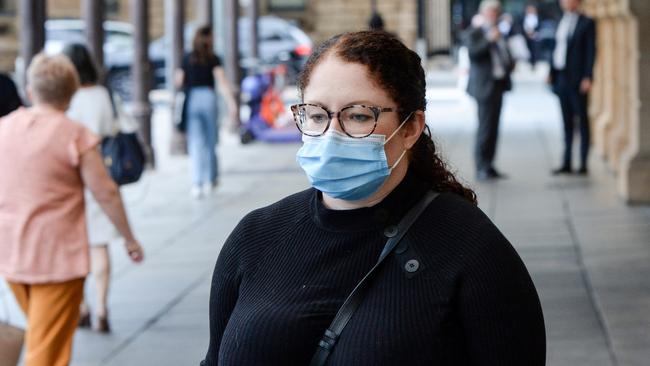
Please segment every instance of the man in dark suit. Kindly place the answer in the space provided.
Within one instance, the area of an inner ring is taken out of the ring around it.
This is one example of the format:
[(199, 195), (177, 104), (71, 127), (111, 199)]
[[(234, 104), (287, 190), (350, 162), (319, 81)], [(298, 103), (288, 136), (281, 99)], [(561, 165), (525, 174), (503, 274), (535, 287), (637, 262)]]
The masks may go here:
[(526, 44), (530, 54), (529, 60), (532, 67), (534, 68), (537, 62), (538, 45), (537, 44), (538, 32), (540, 28), (540, 21), (537, 7), (532, 4), (526, 5), (525, 13), (521, 21), (521, 29), (526, 41)]
[(554, 175), (572, 173), (572, 149), (576, 117), (579, 121), (579, 128), (581, 141), (579, 174), (583, 175), (587, 174), (587, 165), (590, 142), (590, 127), (587, 107), (588, 95), (592, 86), (593, 72), (596, 50), (596, 33), (594, 21), (578, 11), (582, 0), (560, 0), (564, 14), (558, 25), (556, 36), (556, 44), (552, 54), (550, 80), (554, 91), (559, 97), (563, 118), (565, 147), (563, 160), (561, 166), (553, 171)]
[(470, 27), (463, 35), (470, 59), (470, 71), (468, 83), (468, 93), (476, 99), (478, 108), (478, 126), (475, 149), (476, 176), (478, 180), (488, 180), (505, 177), (494, 168), (493, 161), (495, 156), (498, 136), (498, 132), (503, 96), (506, 91), (511, 89), (510, 73), (514, 67), (513, 59), (508, 50), (506, 42), (499, 31), (497, 25), (501, 9), (499, 1), (491, 0), (484, 0), (480, 6), (480, 13), (475, 16)]

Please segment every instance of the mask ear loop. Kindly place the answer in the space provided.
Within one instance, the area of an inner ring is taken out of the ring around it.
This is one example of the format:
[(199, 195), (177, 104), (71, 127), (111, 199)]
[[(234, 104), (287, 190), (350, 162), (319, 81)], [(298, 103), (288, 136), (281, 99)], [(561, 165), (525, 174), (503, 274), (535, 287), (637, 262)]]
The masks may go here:
[[(405, 123), (410, 119), (414, 112), (411, 112), (391, 135), (385, 140), (384, 145), (391, 139), (392, 139)], [(391, 172), (401, 161), (406, 154), (407, 150), (404, 150), (400, 156), (390, 169)]]
[(404, 150), (400, 156), (397, 160), (393, 165), (394, 166), (390, 167), (389, 171), (392, 172), (392, 171), (401, 161), (406, 154), (407, 150)]
[(410, 119), (414, 112), (411, 112), (391, 135), (384, 141), (384, 145), (390, 141), (397, 133), (408, 120)]

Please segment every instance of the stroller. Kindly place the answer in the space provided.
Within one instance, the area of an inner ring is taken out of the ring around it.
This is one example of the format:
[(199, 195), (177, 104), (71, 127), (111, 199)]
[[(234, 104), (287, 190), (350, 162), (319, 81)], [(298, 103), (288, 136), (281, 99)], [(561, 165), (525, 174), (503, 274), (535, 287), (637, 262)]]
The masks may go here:
[(290, 111), (285, 106), (281, 94), (285, 84), (287, 70), (285, 65), (278, 65), (266, 72), (249, 75), (242, 80), (241, 87), (241, 93), (242, 101), (246, 107), (246, 112), (249, 116), (242, 124), (240, 135), (241, 143), (246, 144), (256, 140), (274, 143), (301, 142), (301, 134), (294, 124)]

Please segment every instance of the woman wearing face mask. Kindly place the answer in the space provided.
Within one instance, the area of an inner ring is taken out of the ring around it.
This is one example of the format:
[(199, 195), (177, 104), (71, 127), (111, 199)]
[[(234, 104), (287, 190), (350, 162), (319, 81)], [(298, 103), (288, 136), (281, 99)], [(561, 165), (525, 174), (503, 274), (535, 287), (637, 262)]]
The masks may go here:
[[(425, 123), (425, 77), (420, 58), (390, 34), (373, 31), (343, 34), (324, 42), (309, 59), (298, 82), (303, 103), (292, 107), (304, 143), (296, 157), (313, 187), (246, 215), (222, 248), (214, 273), (210, 299), (210, 343), (203, 365), (519, 365), (535, 366), (545, 364), (545, 330), (539, 299), (528, 272), (509, 242), (476, 206), (476, 194), (460, 184), (438, 156)], [(417, 208), (423, 209), (408, 229), (403, 225)], [(351, 300), (345, 301), (366, 274), (366, 279)], [(403, 239), (394, 248), (386, 245), (402, 235)]]

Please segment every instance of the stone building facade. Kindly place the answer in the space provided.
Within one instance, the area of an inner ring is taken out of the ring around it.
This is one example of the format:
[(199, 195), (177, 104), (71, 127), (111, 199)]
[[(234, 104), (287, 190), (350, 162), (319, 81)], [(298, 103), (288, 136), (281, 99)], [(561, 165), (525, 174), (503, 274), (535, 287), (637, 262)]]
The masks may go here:
[[(273, 0), (259, 0), (261, 14), (273, 13), (285, 18), (296, 20), (316, 43), (342, 32), (366, 29), (372, 9), (372, 1), (328, 0), (279, 1)], [(417, 1), (385, 0), (375, 0), (376, 9), (383, 17), (386, 29), (398, 35), (408, 45), (414, 48), (417, 35)], [(433, 51), (448, 49), (451, 45), (451, 0), (424, 0), (425, 12), (425, 27), (428, 49)], [(18, 53), (18, 41), (19, 21), (16, 14), (19, 1), (10, 1), (0, 2), (0, 71), (11, 71), (14, 66), (14, 61)], [(79, 18), (81, 14), (81, 0), (46, 0), (47, 18)], [(150, 1), (150, 35), (152, 39), (162, 36), (164, 32), (164, 0)], [(107, 19), (129, 22), (129, 0), (105, 0), (107, 4)], [(191, 19), (195, 8), (195, 2), (201, 0), (186, 0), (186, 19)], [(239, 14), (246, 15), (245, 1), (240, 1), (243, 7)], [(299, 6), (277, 6), (278, 3), (293, 3)], [(215, 0), (216, 7), (224, 0)]]
[(597, 20), (597, 59), (594, 88), (590, 103), (590, 113), (592, 117), (594, 146), (609, 168), (617, 175), (619, 194), (627, 201), (633, 203), (650, 203), (650, 42), (642, 36), (650, 35), (650, 0), (585, 0), (585, 11)]
[[(385, 29), (396, 34), (409, 46), (414, 48), (417, 35), (418, 13), (417, 0), (404, 1), (400, 0), (307, 0), (289, 1), (259, 0), (263, 13), (273, 13), (283, 17), (297, 20), (305, 31), (310, 34), (313, 40), (317, 43), (339, 33), (367, 29), (374, 3), (385, 24)], [(451, 0), (424, 0), (425, 26), (426, 38), (429, 50), (448, 49), (451, 45)], [(276, 4), (290, 4), (294, 5), (283, 7)]]
[[(17, 13), (20, 0), (9, 0), (0, 3), (0, 71), (7, 72), (13, 71), (15, 59), (18, 55), (18, 42), (20, 26)], [(79, 18), (81, 14), (81, 0), (46, 0), (47, 18)], [(164, 0), (149, 1), (149, 8), (150, 36), (152, 40), (164, 35)], [(106, 0), (106, 19), (130, 22), (129, 7), (130, 0)], [(194, 14), (195, 1), (185, 1), (185, 14), (188, 19)]]

